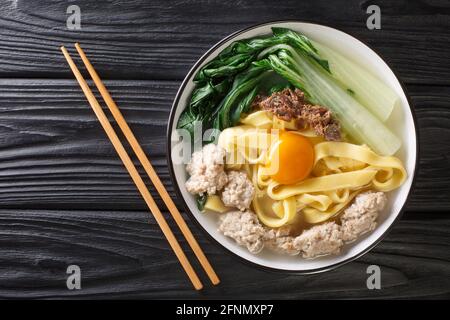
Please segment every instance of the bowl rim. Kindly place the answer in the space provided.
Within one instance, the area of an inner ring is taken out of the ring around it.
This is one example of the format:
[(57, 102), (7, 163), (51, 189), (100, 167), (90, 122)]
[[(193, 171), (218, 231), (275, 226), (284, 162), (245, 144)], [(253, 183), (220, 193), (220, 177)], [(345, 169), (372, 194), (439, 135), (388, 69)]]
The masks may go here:
[[(190, 216), (190, 220), (194, 221), (197, 227), (214, 243), (231, 256), (248, 265), (259, 269), (265, 271), (288, 274), (306, 275), (320, 273), (333, 270), (357, 259), (369, 252), (383, 240), (401, 218), (405, 210), (405, 207), (410, 200), (411, 194), (416, 182), (419, 160), (419, 138), (418, 123), (415, 111), (412, 107), (412, 101), (404, 84), (399, 78), (397, 74), (386, 61), (386, 59), (365, 42), (353, 35), (334, 27), (304, 20), (287, 19), (276, 20), (255, 24), (241, 29), (230, 34), (216, 43), (201, 56), (190, 69), (180, 85), (172, 104), (169, 116), (166, 134), (166, 154), (171, 181), (174, 187), (177, 197), (181, 200), (184, 210)], [(395, 218), (385, 231), (374, 242), (359, 253), (344, 260), (324, 267), (306, 270), (298, 270), (280, 269), (259, 264), (244, 258), (224, 246), (213, 237), (200, 223), (191, 211), (184, 198), (176, 178), (172, 158), (172, 147), (171, 138), (175, 115), (180, 98), (190, 78), (199, 67), (217, 48), (241, 34), (260, 27), (281, 23), (300, 23), (313, 25), (330, 28), (336, 30), (352, 37), (359, 41), (375, 53), (389, 68), (400, 85), (403, 92), (405, 94), (412, 117), (415, 134), (416, 146), (414, 169), (412, 173), (412, 177), (411, 186), (404, 202)]]

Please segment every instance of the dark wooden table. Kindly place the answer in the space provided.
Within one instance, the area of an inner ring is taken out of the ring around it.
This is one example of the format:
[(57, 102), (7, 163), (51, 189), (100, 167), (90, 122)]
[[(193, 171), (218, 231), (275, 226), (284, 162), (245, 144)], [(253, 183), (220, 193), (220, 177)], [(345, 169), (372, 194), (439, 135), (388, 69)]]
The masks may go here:
[[(324, 1), (204, 1), (81, 1), (1, 0), (0, 5), (0, 298), (261, 298), (265, 299), (342, 298), (450, 298), (450, 291), (450, 33), (450, 3), (446, 1)], [(199, 292), (194, 291), (111, 146), (68, 68), (59, 50), (61, 43), (69, 46), (73, 53), (72, 42), (81, 42), (157, 169), (169, 191), (173, 191), (166, 163), (166, 128), (170, 107), (178, 86), (192, 64), (213, 44), (238, 29), (262, 22), (280, 19), (307, 20), (339, 28), (365, 41), (381, 54), (406, 84), (418, 119), (420, 140), (420, 166), (415, 187), (405, 213), (384, 241), (363, 257), (334, 271), (310, 276), (299, 276), (264, 272), (242, 263), (226, 254), (190, 222), (193, 230), (223, 280), (220, 286)], [(380, 265), (382, 273), (382, 290), (366, 289), (366, 267), (372, 264)], [(82, 275), (82, 290), (68, 290), (66, 268), (72, 264), (80, 265)], [(81, 30), (69, 30), (66, 25), (68, 4), (77, 4), (81, 10)], [(381, 7), (381, 30), (368, 30), (366, 8), (374, 3)]]

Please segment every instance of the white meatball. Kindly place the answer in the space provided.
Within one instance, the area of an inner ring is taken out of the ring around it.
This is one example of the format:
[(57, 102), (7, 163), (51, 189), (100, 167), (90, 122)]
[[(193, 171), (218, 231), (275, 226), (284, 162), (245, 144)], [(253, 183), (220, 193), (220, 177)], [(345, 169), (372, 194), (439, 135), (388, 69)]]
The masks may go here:
[[(331, 254), (338, 254), (345, 242), (351, 241), (355, 240), (358, 236), (375, 228), (378, 214), (384, 207), (387, 201), (384, 193), (380, 192), (366, 192), (357, 196), (350, 207), (346, 209), (340, 218), (341, 226), (334, 222), (329, 222), (312, 227), (296, 237), (291, 235), (291, 230), (289, 226), (273, 229), (262, 226), (257, 217), (254, 213), (248, 210), (244, 211), (233, 211), (222, 215), (219, 230), (225, 235), (232, 238), (241, 246), (246, 246), (249, 251), (254, 254), (258, 253), (265, 247), (274, 251), (291, 255), (300, 255), (304, 258), (313, 258), (319, 256)], [(236, 172), (231, 175), (239, 174), (241, 172)], [(234, 182), (236, 178), (232, 178)]]
[(258, 220), (257, 216), (251, 211), (234, 211), (223, 214), (221, 217), (221, 222), (218, 230), (225, 235), (235, 240), (239, 245), (247, 247), (250, 252), (255, 254), (260, 252), (264, 248), (264, 243), (263, 239), (265, 231), (263, 227)]
[(249, 208), (254, 196), (255, 191), (254, 187), (252, 183), (244, 172), (234, 171), (228, 171), (228, 183), (226, 184), (222, 193), (222, 200), (225, 206), (231, 207), (235, 207), (242, 211), (243, 211)]
[(299, 236), (295, 238), (294, 245), (301, 253), (304, 258), (312, 258), (318, 256), (330, 254), (336, 254), (340, 252), (340, 249), (343, 245), (342, 234), (339, 226), (334, 222), (328, 222), (328, 223), (317, 225), (305, 231)]
[(346, 209), (340, 218), (341, 222), (342, 238), (343, 236), (344, 241), (354, 241), (358, 236), (373, 230), (377, 226), (376, 220), (380, 211), (384, 208), (387, 200), (385, 194), (382, 192), (366, 192), (358, 195), (351, 206)]
[(265, 247), (273, 251), (283, 253), (290, 255), (298, 255), (301, 251), (294, 244), (295, 238), (291, 236), (291, 227), (282, 227), (275, 229), (266, 228), (266, 232), (264, 236), (265, 243)]
[(226, 152), (223, 148), (211, 143), (204, 146), (202, 150), (193, 153), (191, 160), (186, 167), (187, 172), (191, 175), (186, 184), (187, 191), (193, 194), (202, 194), (206, 192), (211, 195), (222, 189), (228, 181), (227, 175), (224, 171), (224, 160)]

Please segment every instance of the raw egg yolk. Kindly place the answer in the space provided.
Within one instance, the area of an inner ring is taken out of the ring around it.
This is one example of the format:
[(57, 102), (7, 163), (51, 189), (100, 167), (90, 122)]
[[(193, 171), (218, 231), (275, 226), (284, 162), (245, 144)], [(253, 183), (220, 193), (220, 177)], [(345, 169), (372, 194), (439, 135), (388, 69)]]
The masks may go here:
[[(305, 137), (299, 134), (285, 131), (282, 131), (278, 142), (275, 146), (271, 153), (271, 166), (275, 165), (275, 173), (271, 177), (280, 184), (294, 184), (303, 180), (309, 175), (313, 167), (314, 161), (314, 148), (310, 141)], [(275, 164), (276, 160), (275, 157), (278, 157), (278, 166)]]

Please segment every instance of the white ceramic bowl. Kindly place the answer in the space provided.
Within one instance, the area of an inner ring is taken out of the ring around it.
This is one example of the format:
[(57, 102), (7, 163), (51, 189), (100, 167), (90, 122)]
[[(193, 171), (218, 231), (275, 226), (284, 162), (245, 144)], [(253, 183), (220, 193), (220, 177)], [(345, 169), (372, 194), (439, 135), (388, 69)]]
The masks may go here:
[[(311, 273), (330, 270), (353, 260), (367, 252), (377, 244), (382, 239), (399, 216), (410, 192), (416, 168), (417, 154), (417, 141), (415, 121), (407, 96), (401, 84), (393, 72), (380, 56), (359, 40), (341, 31), (321, 25), (292, 21), (281, 21), (258, 25), (237, 32), (227, 37), (218, 43), (202, 56), (190, 71), (184, 80), (177, 94), (173, 104), (168, 127), (168, 162), (174, 185), (187, 210), (198, 223), (202, 229), (224, 248), (239, 257), (257, 266), (278, 271), (287, 271), (299, 273)], [(235, 40), (270, 34), (273, 26), (286, 27), (301, 32), (312, 39), (325, 44), (335, 50), (363, 66), (385, 82), (397, 93), (401, 100), (400, 107), (395, 110), (389, 121), (389, 125), (404, 143), (397, 155), (403, 162), (408, 174), (408, 178), (402, 186), (393, 192), (388, 193), (388, 204), (378, 219), (378, 225), (376, 229), (350, 244), (345, 245), (339, 255), (332, 255), (310, 260), (306, 260), (296, 256), (290, 256), (274, 253), (266, 250), (256, 255), (249, 253), (246, 248), (238, 246), (232, 239), (226, 237), (217, 231), (218, 223), (218, 214), (212, 213), (202, 213), (198, 210), (193, 196), (188, 193), (184, 185), (187, 178), (184, 164), (173, 164), (171, 153), (176, 140), (177, 142), (176, 124), (181, 113), (187, 104), (194, 86), (192, 79), (199, 68), (218, 55), (221, 51)]]

